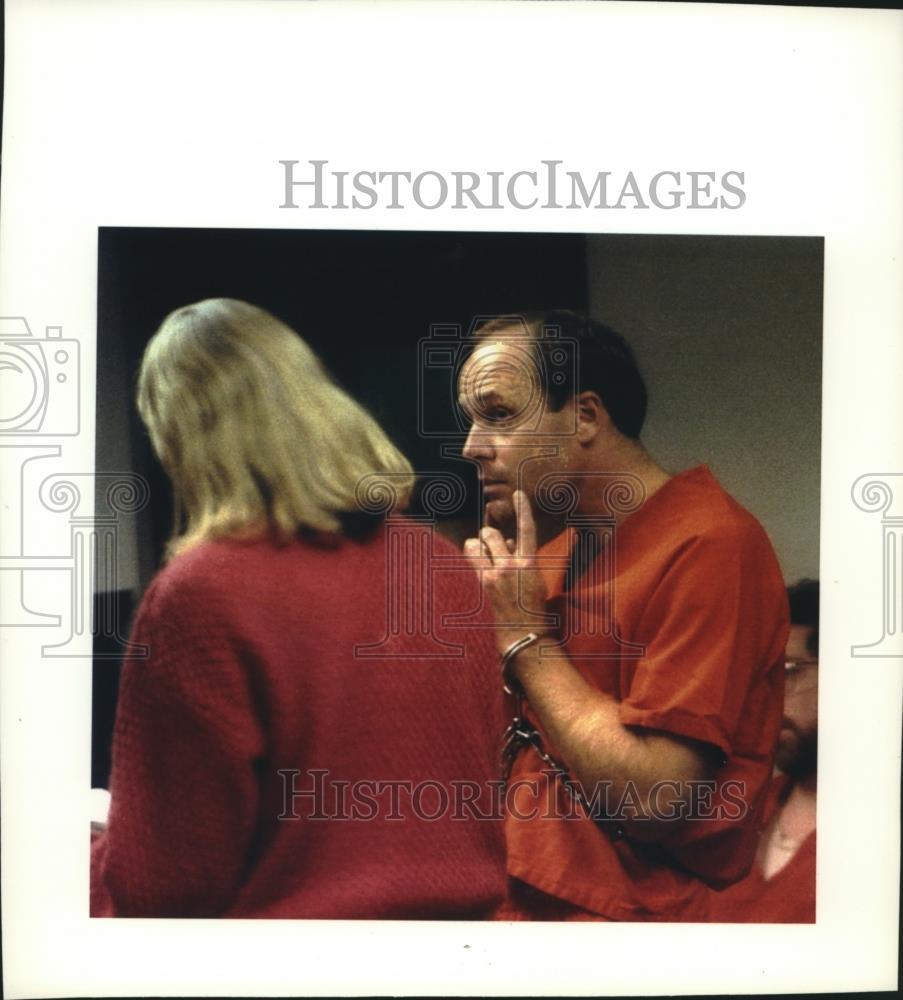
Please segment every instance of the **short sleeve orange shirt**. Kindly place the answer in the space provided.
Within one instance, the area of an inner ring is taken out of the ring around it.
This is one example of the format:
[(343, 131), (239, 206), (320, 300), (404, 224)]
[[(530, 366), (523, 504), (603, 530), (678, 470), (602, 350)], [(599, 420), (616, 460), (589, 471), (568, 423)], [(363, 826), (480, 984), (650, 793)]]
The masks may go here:
[(597, 824), (576, 807), (533, 749), (520, 752), (512, 772), (507, 827), (510, 873), (538, 889), (609, 918), (619, 920), (706, 920), (709, 886), (724, 886), (741, 878), (751, 867), (782, 714), (785, 646), (788, 628), (787, 594), (777, 561), (763, 527), (722, 489), (706, 467), (677, 474), (615, 528), (591, 568), (566, 589), (564, 564), (575, 538), (570, 528), (540, 551), (541, 561), (555, 564), (546, 572), (550, 610), (558, 613), (565, 655), (590, 684), (618, 699), (622, 724), (698, 740), (719, 749), (722, 764), (696, 818), (679, 820), (654, 845), (639, 843), (613, 824)]

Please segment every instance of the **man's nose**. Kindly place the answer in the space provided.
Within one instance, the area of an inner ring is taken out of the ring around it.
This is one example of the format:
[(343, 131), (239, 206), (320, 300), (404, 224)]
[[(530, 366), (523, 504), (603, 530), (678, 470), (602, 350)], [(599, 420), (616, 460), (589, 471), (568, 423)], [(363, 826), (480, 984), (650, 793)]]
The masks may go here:
[(474, 424), (471, 428), (464, 445), (462, 453), (464, 458), (475, 459), (488, 459), (492, 457), (493, 453), (493, 448), (490, 434), (480, 430)]

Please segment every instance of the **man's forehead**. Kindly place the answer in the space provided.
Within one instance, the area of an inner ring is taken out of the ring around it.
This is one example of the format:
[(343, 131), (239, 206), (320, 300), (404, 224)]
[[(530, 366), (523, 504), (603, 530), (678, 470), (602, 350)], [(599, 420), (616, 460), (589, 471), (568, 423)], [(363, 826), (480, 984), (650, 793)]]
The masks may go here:
[(791, 659), (810, 659), (812, 658), (808, 651), (809, 642), (814, 633), (814, 627), (805, 625), (791, 624), (786, 649), (787, 657)]
[(495, 391), (503, 391), (535, 383), (537, 372), (529, 341), (523, 339), (517, 343), (494, 340), (479, 344), (464, 362), (459, 373), (459, 392), (469, 394), (477, 391), (482, 395)]

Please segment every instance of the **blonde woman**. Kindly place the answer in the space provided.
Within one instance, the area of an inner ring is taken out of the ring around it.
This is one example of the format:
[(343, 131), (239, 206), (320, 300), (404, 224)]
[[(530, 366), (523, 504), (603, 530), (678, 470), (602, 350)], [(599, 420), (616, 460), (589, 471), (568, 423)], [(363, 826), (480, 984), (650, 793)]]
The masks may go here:
[[(166, 564), (146, 591), (133, 628), (133, 640), (149, 647), (147, 660), (131, 659), (124, 667), (114, 736), (110, 815), (106, 831), (92, 844), (92, 911), (93, 915), (354, 918), (478, 918), (488, 914), (505, 893), (504, 853), (499, 812), (490, 801), (501, 715), (491, 629), (447, 630), (444, 618), (479, 606), (477, 579), (466, 568), (396, 581), (383, 518), (361, 511), (361, 483), (383, 478), (404, 508), (415, 480), (409, 464), (365, 411), (334, 383), (303, 339), (272, 315), (245, 302), (215, 298), (182, 308), (168, 316), (146, 349), (138, 380), (138, 409), (175, 491), (176, 521)], [(394, 586), (402, 601), (428, 601), (434, 633), (426, 638), (400, 630), (386, 646), (388, 593)], [(419, 524), (392, 518), (410, 544), (437, 557), (454, 557), (454, 549)], [(429, 642), (438, 644), (458, 656), (430, 656)]]

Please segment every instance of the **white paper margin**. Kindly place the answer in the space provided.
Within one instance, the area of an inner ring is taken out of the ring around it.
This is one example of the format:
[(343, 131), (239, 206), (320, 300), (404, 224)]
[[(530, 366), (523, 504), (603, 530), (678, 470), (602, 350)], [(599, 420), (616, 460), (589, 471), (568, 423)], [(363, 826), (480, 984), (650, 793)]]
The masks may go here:
[[(900, 12), (664, 4), (166, 2), (15, 0), (7, 4), (0, 278), (0, 315), (23, 315), (37, 334), (54, 325), (79, 342), (82, 373), (79, 434), (60, 440), (59, 470), (92, 472), (98, 225), (475, 229), (822, 235), (826, 238), (822, 509), (822, 623), (818, 921), (816, 926), (398, 924), (241, 921), (89, 921), (86, 915), (90, 660), (41, 661), (41, 628), (2, 631), (3, 947), (7, 996), (266, 994), (575, 994), (769, 992), (894, 988), (897, 981), (901, 659), (853, 659), (849, 648), (878, 638), (883, 601), (879, 520), (851, 503), (850, 488), (860, 474), (903, 472), (901, 209), (903, 91)], [(584, 171), (743, 170), (748, 200), (742, 211), (329, 212), (281, 211), (280, 158), (326, 158), (338, 169), (532, 170), (547, 157)], [(0, 554), (14, 551), (18, 527), (6, 520)], [(8, 449), (2, 451), (4, 492), (11, 487)], [(11, 573), (0, 573), (7, 607)]]

